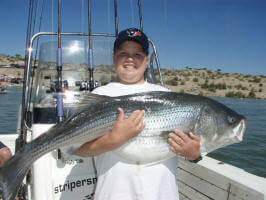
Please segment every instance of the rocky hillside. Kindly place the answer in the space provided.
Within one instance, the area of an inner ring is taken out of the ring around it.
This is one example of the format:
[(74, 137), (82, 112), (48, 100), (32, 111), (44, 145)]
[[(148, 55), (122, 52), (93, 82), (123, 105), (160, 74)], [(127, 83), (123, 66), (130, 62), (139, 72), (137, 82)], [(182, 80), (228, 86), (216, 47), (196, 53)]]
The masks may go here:
[(259, 76), (255, 76), (240, 74), (234, 73), (236, 74), (223, 73), (220, 71), (212, 71), (205, 69), (198, 69), (176, 70), (166, 70), (165, 68), (162, 72), (166, 86), (172, 90), (178, 92), (182, 92), (207, 96), (233, 97), (240, 98), (257, 98), (266, 99), (266, 76), (261, 75)]
[(1, 56), (0, 54), (0, 66), (13, 65), (19, 65), (23, 66), (24, 64), (24, 58), (23, 58), (18, 54), (15, 56), (10, 56), (2, 54)]

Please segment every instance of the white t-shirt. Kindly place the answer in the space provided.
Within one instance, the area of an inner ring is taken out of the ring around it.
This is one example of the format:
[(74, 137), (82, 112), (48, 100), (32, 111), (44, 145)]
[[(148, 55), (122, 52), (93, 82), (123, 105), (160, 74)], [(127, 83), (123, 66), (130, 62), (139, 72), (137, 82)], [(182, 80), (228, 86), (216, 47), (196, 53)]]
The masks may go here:
[[(95, 158), (98, 177), (94, 200), (178, 200), (178, 189), (176, 183), (176, 176), (175, 178), (178, 162), (177, 157), (151, 165), (145, 166), (126, 163), (120, 159), (121, 158), (112, 152), (107, 152), (100, 155)], [(145, 82), (144, 84), (136, 85), (126, 85), (114, 82), (95, 89), (93, 93), (101, 95), (113, 96), (118, 96), (151, 91), (169, 91), (168, 89), (161, 86)]]

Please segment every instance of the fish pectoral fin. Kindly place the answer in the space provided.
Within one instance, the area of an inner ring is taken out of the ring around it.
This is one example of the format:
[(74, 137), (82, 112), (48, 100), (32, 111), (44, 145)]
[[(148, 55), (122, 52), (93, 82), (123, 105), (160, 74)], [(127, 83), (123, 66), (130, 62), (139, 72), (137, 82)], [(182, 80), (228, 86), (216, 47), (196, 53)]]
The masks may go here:
[(80, 147), (82, 145), (78, 144), (80, 145), (75, 145), (66, 147), (60, 148), (60, 153), (61, 157), (60, 159), (64, 160), (62, 161), (71, 160), (73, 156), (75, 156), (77, 151)]

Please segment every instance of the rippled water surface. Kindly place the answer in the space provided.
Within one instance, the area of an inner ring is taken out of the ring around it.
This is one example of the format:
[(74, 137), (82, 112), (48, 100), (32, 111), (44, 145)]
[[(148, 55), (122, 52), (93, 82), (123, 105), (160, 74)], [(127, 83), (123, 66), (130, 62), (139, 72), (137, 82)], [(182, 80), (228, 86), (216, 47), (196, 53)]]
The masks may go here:
[(218, 98), (215, 99), (219, 101), (232, 108), (239, 113), (244, 115), (247, 119), (247, 129), (244, 138), (243, 142), (229, 146), (225, 148), (216, 151), (210, 154), (210, 156), (243, 169), (251, 173), (261, 176), (266, 177), (266, 100), (244, 99)]
[(4, 94), (0, 94), (0, 134), (13, 133), (15, 133), (17, 128), (17, 118), (19, 106), (21, 102), (22, 94), (22, 87), (17, 87), (11, 86), (13, 87), (7, 87), (7, 89), (8, 93)]

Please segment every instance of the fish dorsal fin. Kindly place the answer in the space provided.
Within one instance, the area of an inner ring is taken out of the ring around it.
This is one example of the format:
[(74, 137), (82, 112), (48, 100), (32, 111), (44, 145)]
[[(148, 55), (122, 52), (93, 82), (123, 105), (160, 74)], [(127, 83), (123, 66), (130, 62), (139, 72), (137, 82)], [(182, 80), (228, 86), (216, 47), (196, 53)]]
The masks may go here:
[(86, 92), (82, 94), (79, 100), (79, 102), (77, 106), (77, 110), (80, 110), (85, 108), (86, 107), (92, 106), (96, 104), (97, 103), (102, 102), (109, 101), (113, 98), (108, 96), (95, 94), (88, 92)]

